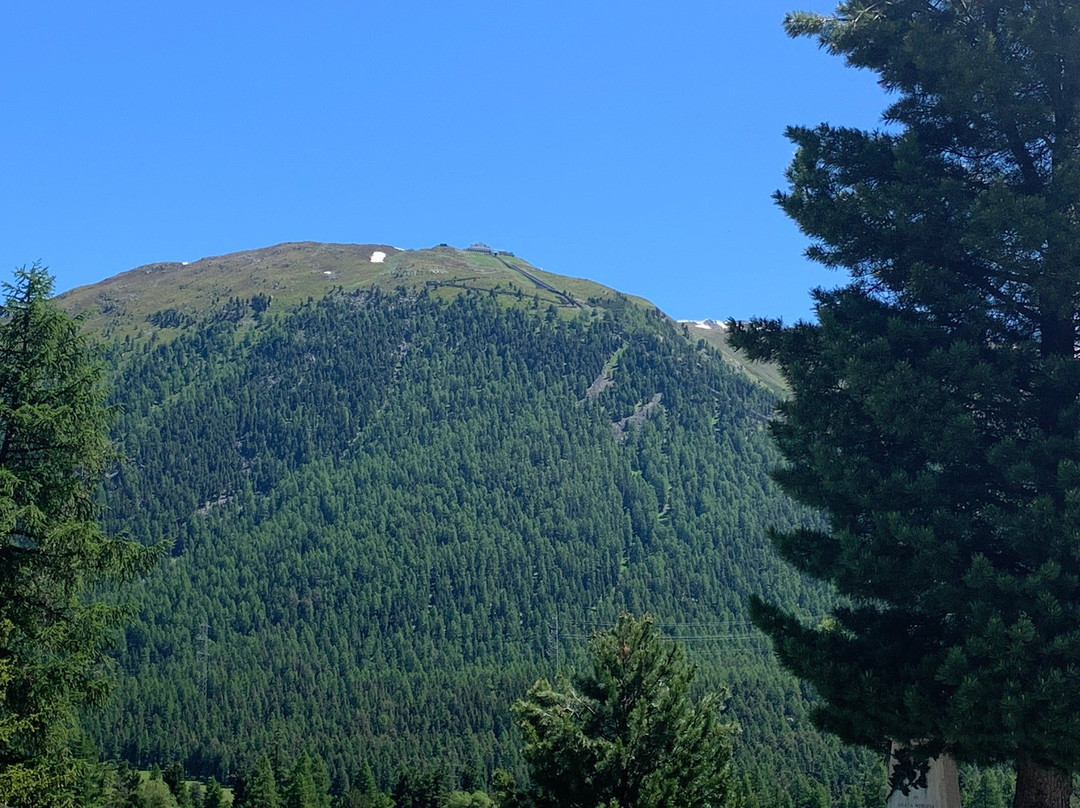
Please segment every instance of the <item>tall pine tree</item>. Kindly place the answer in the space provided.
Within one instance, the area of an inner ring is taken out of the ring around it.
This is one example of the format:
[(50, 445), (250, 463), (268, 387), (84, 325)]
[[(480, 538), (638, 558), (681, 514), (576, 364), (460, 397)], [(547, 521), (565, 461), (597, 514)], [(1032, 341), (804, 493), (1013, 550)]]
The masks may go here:
[(775, 475), (787, 493), (829, 515), (828, 530), (796, 530), (775, 538), (783, 555), (801, 570), (833, 583), (848, 600), (825, 625), (812, 627), (758, 600), (754, 619), (771, 634), (783, 663), (816, 686), (823, 699), (818, 722), (851, 741), (881, 747), (891, 738), (978, 762), (1013, 761), (1017, 768), (1016, 806), (1067, 805), (1072, 774), (1080, 768), (1080, 369), (1076, 354), (1080, 306), (1080, 6), (1064, 0), (854, 0), (840, 4), (834, 16), (794, 14), (786, 22), (790, 34), (812, 36), (851, 66), (873, 70), (893, 97), (881, 132), (823, 126), (788, 131), (798, 148), (779, 204), (812, 239), (810, 257), (849, 274), (846, 286), (815, 293), (817, 322), (786, 327), (762, 320), (737, 329), (736, 344), (780, 364), (794, 394), (781, 407), (772, 431), (788, 462)]
[(105, 692), (99, 669), (108, 630), (118, 615), (117, 609), (88, 599), (95, 585), (145, 569), (156, 556), (156, 551), (104, 535), (98, 524), (92, 493), (109, 460), (103, 369), (94, 362), (77, 324), (51, 303), (52, 279), (43, 268), (17, 270), (14, 283), (4, 285), (5, 299), (0, 306), (0, 805), (71, 805), (81, 768), (85, 766), (69, 749), (79, 707), (100, 698)]

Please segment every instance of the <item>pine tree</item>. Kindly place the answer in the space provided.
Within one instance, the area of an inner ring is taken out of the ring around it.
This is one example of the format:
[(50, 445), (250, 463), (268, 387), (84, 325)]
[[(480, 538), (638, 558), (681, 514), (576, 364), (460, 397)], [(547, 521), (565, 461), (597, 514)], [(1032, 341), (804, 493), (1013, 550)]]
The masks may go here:
[(331, 804), (331, 776), (325, 760), (319, 756), (315, 756), (311, 761), (312, 780), (315, 794), (315, 808), (330, 808)]
[(978, 780), (970, 799), (967, 803), (968, 808), (1006, 808), (1006, 801), (997, 774), (994, 770), (990, 769), (980, 772)]
[(68, 747), (80, 706), (100, 701), (106, 690), (99, 673), (104, 642), (120, 611), (87, 597), (99, 583), (145, 571), (157, 552), (106, 536), (99, 526), (92, 494), (110, 459), (102, 366), (95, 362), (77, 324), (51, 303), (52, 280), (45, 270), (36, 266), (16, 271), (14, 284), (4, 284), (5, 300), (0, 306), (0, 804), (15, 806), (66, 804), (87, 763), (76, 759)]
[(274, 769), (268, 755), (264, 754), (257, 758), (248, 776), (245, 778), (242, 797), (238, 803), (238, 808), (279, 808), (280, 803)]
[(286, 783), (284, 804), (285, 808), (317, 808), (316, 790), (313, 776), (312, 761), (308, 755), (303, 754), (293, 768)]
[(374, 777), (368, 764), (364, 761), (357, 778), (342, 796), (341, 805), (345, 808), (393, 808), (394, 802), (390, 796), (378, 790)]
[(448, 792), (445, 783), (445, 771), (428, 763), (416, 768), (406, 768), (402, 770), (393, 791), (393, 804), (399, 808), (440, 808)]
[(203, 797), (201, 808), (221, 808), (224, 804), (224, 799), (223, 790), (215, 778), (211, 778), (206, 787)]
[(660, 636), (650, 616), (637, 620), (624, 614), (611, 631), (598, 635), (591, 643), (592, 671), (574, 683), (538, 681), (513, 709), (526, 743), (523, 751), (531, 781), (519, 791), (504, 776), (500, 787), (506, 803), (533, 808), (597, 808), (613, 804), (625, 808), (671, 808), (725, 805), (734, 725), (719, 723), (721, 704), (718, 694), (707, 696), (694, 706), (688, 695), (694, 672), (679, 645)]
[(162, 778), (165, 782), (176, 799), (179, 808), (189, 808), (192, 804), (192, 798), (187, 783), (183, 765), (177, 761), (173, 761), (162, 773)]
[(775, 475), (789, 495), (828, 514), (828, 530), (798, 530), (775, 537), (781, 553), (802, 571), (832, 582), (847, 601), (831, 620), (815, 628), (758, 600), (754, 619), (772, 635), (781, 660), (822, 694), (818, 722), (848, 740), (882, 748), (890, 738), (979, 763), (1011, 761), (1017, 766), (1016, 808), (1068, 804), (1071, 774), (1080, 769), (1080, 440), (1080, 366), (1076, 353), (1080, 297), (1080, 7), (1065, 0), (895, 0), (842, 2), (833, 17), (801, 13), (787, 18), (788, 33), (813, 36), (852, 66), (873, 70), (893, 98), (881, 131), (868, 132), (825, 126), (789, 130), (798, 148), (780, 204), (813, 240), (809, 256), (850, 274), (847, 285), (815, 294), (817, 322), (787, 327), (762, 320), (739, 329), (735, 343), (781, 366), (793, 392), (772, 427), (787, 462)]

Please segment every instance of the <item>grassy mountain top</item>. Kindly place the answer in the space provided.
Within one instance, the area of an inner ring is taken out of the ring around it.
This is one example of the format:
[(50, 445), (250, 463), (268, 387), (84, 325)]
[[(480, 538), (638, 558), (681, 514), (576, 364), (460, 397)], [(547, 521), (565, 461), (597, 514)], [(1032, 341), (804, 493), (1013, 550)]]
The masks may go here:
[(592, 282), (549, 274), (510, 254), (490, 254), (439, 246), (430, 249), (404, 250), (381, 244), (330, 244), (300, 242), (206, 258), (190, 263), (156, 263), (130, 270), (98, 283), (68, 291), (58, 298), (69, 311), (82, 315), (91, 331), (119, 336), (149, 334), (156, 314), (173, 310), (183, 318), (201, 319), (233, 298), (247, 299), (259, 295), (269, 296), (275, 309), (291, 310), (310, 298), (318, 299), (340, 287), (347, 291), (368, 287), (442, 290), (443, 296), (453, 296), (462, 289), (491, 291), (506, 302), (537, 299), (541, 306), (554, 305), (570, 309), (601, 305), (618, 297), (615, 291)]
[[(275, 312), (288, 312), (309, 299), (318, 299), (335, 290), (351, 291), (362, 288), (428, 290), (448, 299), (468, 289), (490, 292), (503, 306), (555, 306), (561, 311), (620, 309), (630, 301), (651, 311), (657, 307), (642, 298), (627, 296), (595, 282), (548, 273), (509, 253), (483, 253), (440, 245), (429, 249), (401, 250), (385, 244), (329, 244), (310, 242), (296, 242), (202, 259), (191, 263), (163, 262), (139, 267), (97, 283), (67, 291), (57, 299), (66, 310), (83, 318), (87, 330), (109, 341), (155, 337), (168, 340), (188, 326), (215, 316), (245, 316), (252, 313), (247, 305), (237, 311), (230, 301), (261, 300), (254, 310), (268, 307)], [(748, 362), (728, 347), (722, 332), (691, 328), (682, 332), (693, 341), (702, 339), (719, 350), (726, 360), (776, 393), (784, 387), (774, 368)]]

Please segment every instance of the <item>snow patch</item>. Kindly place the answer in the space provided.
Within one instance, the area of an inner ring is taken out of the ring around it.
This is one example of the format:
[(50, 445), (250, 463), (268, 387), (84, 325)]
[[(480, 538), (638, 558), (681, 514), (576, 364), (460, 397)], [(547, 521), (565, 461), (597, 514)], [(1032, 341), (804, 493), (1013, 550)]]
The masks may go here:
[(386, 253), (382, 251), (377, 250), (372, 253), (370, 260), (371, 263), (383, 263), (386, 257)]
[(679, 323), (707, 330), (715, 330), (724, 331), (728, 328), (725, 323), (712, 319), (705, 319), (703, 320), (680, 320)]

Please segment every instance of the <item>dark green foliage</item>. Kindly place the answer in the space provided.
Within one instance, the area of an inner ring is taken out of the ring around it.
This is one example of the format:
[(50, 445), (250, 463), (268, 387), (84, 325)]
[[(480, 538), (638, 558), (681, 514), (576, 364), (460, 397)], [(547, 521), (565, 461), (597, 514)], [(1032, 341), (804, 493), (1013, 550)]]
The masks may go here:
[(828, 512), (828, 528), (780, 530), (776, 540), (783, 555), (805, 573), (831, 582), (849, 601), (829, 622), (809, 626), (782, 608), (758, 603), (755, 619), (774, 637), (781, 660), (821, 693), (820, 723), (850, 740), (882, 748), (887, 739), (923, 739), (931, 752), (943, 748), (964, 759), (1074, 772), (1080, 767), (1080, 557), (1077, 540), (1080, 523), (1080, 364), (1076, 358), (1080, 293), (1080, 9), (1073, 2), (854, 2), (842, 3), (834, 17), (799, 15), (788, 20), (791, 32), (811, 35), (854, 66), (872, 69), (894, 94), (884, 131), (862, 132), (825, 126), (790, 131), (798, 148), (780, 204), (815, 241), (809, 255), (851, 274), (843, 288), (816, 292), (818, 324), (753, 323), (737, 341), (755, 355), (780, 363), (793, 391), (772, 431), (787, 463), (776, 475), (783, 488), (803, 503)]
[(238, 788), (234, 796), (236, 808), (279, 808), (281, 802), (279, 797), (275, 773), (269, 756), (263, 754), (258, 757), (243, 780), (242, 787)]
[(391, 794), (395, 808), (441, 808), (448, 794), (445, 772), (435, 765), (429, 763), (419, 767), (404, 769), (400, 774)]
[(68, 804), (88, 774), (88, 764), (75, 759), (70, 748), (80, 706), (99, 703), (105, 691), (100, 672), (104, 643), (119, 613), (87, 597), (102, 580), (118, 579), (146, 568), (155, 555), (136, 544), (110, 538), (100, 529), (92, 495), (110, 460), (102, 365), (94, 361), (77, 325), (51, 302), (52, 278), (38, 266), (16, 271), (14, 284), (4, 284), (4, 301), (0, 306), (0, 803), (10, 806)]
[(125, 763), (121, 762), (104, 765), (101, 769), (103, 775), (100, 792), (100, 803), (106, 808), (136, 808), (139, 803), (137, 792), (142, 778), (139, 771)]
[[(381, 790), (390, 790), (401, 767), (432, 760), (475, 772), (466, 791), (483, 790), (497, 766), (522, 771), (512, 732), (509, 702), (539, 677), (585, 661), (585, 635), (623, 611), (651, 612), (707, 638), (691, 646), (703, 690), (730, 684), (732, 711), (745, 725), (745, 752), (781, 787), (812, 757), (837, 793), (864, 760), (810, 729), (804, 691), (767, 656), (745, 622), (745, 594), (763, 591), (821, 613), (828, 598), (784, 570), (764, 538), (765, 523), (791, 524), (806, 516), (778, 498), (766, 476), (775, 456), (761, 425), (774, 400), (707, 352), (689, 345), (664, 317), (626, 305), (621, 314), (560, 315), (500, 308), (485, 295), (464, 295), (450, 302), (365, 292), (333, 297), (240, 326), (220, 321), (117, 357), (118, 436), (128, 458), (102, 493), (112, 519), (146, 541), (169, 540), (175, 555), (162, 573), (132, 592), (141, 610), (120, 647), (118, 699), (92, 726), (105, 755), (142, 762), (181, 758), (189, 772), (223, 779), (265, 750), (281, 773), (304, 753), (326, 759), (335, 793), (344, 792), (368, 760)], [(614, 385), (589, 398), (586, 392), (608, 366)], [(617, 438), (612, 427), (637, 413)], [(649, 417), (641, 411), (659, 393)]]
[(317, 798), (310, 759), (305, 753), (295, 765), (290, 773), (285, 787), (283, 804), (285, 808), (315, 808)]
[(394, 802), (390, 796), (379, 791), (369, 766), (365, 763), (361, 767), (358, 777), (344, 793), (341, 800), (342, 808), (394, 808)]
[(1011, 784), (1003, 783), (1004, 777), (1002, 772), (992, 768), (973, 772), (973, 778), (964, 778), (969, 781), (964, 783), (964, 797), (963, 804), (968, 808), (1007, 808), (1009, 802), (1006, 795), (1011, 792)]
[(173, 762), (162, 771), (161, 776), (176, 799), (177, 804), (182, 808), (192, 805), (192, 800), (186, 780), (184, 769), (182, 764), (178, 762)]
[(185, 781), (185, 776), (183, 766), (181, 763), (175, 761), (168, 765), (160, 773), (161, 778), (166, 782), (172, 792), (176, 794), (181, 786)]
[(205, 789), (201, 806), (201, 808), (223, 808), (224, 802), (223, 792), (220, 785), (215, 778), (211, 777)]
[(155, 312), (147, 316), (147, 321), (158, 328), (181, 328), (193, 325), (195, 321), (194, 318), (179, 311), (174, 308), (167, 309)]
[(283, 808), (329, 808), (330, 801), (329, 794), (330, 783), (322, 760), (314, 761), (304, 752), (292, 769), (285, 784)]
[(539, 680), (513, 709), (525, 743), (524, 752), (530, 780), (520, 789), (505, 786), (504, 805), (525, 808), (602, 808), (609, 805), (624, 808), (706, 808), (726, 805), (732, 742), (737, 726), (719, 721), (724, 696), (711, 693), (694, 705), (688, 694), (694, 673), (679, 645), (661, 637), (649, 616), (638, 620), (622, 614), (614, 628), (591, 641), (591, 671), (572, 682)]

